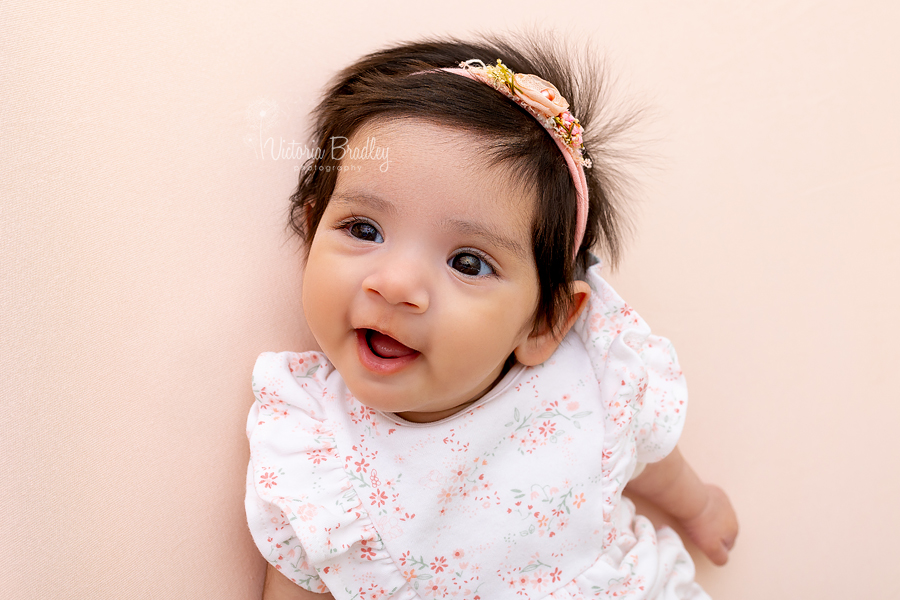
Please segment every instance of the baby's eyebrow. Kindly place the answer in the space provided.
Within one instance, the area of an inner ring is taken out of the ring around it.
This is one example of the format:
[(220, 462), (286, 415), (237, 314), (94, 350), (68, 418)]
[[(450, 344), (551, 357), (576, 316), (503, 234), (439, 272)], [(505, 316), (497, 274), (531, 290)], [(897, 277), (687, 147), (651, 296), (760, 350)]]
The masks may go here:
[(446, 230), (451, 230), (464, 235), (472, 236), (484, 239), (488, 244), (506, 249), (513, 253), (518, 258), (524, 261), (529, 260), (529, 255), (524, 246), (514, 239), (506, 237), (478, 223), (464, 220), (448, 219), (441, 223), (442, 228)]
[(345, 195), (339, 194), (333, 195), (330, 202), (335, 202), (342, 205), (360, 204), (381, 212), (385, 212), (393, 215), (397, 215), (397, 210), (394, 204), (380, 197), (362, 193), (354, 193)]
[[(528, 261), (530, 255), (526, 248), (515, 239), (504, 236), (481, 224), (473, 221), (457, 219), (446, 219), (439, 224), (443, 230), (482, 239), (488, 244), (508, 250), (521, 260)], [(341, 205), (362, 205), (374, 210), (387, 213), (394, 216), (398, 214), (398, 210), (394, 204), (383, 198), (371, 194), (355, 193), (332, 195), (331, 202)]]

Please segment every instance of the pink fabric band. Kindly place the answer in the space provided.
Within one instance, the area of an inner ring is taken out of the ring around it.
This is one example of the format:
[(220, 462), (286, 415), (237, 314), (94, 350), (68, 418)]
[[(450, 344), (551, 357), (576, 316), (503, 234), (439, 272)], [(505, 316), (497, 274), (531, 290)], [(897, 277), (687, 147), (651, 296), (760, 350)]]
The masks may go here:
[[(551, 133), (551, 136), (556, 143), (566, 161), (571, 177), (576, 189), (576, 225), (575, 240), (573, 252), (573, 261), (576, 257), (585, 233), (588, 210), (588, 191), (584, 167), (576, 162), (569, 150), (557, 136)], [(464, 76), (477, 81), (482, 81), (465, 68), (443, 68), (444, 71)], [(533, 116), (538, 117), (529, 112)]]

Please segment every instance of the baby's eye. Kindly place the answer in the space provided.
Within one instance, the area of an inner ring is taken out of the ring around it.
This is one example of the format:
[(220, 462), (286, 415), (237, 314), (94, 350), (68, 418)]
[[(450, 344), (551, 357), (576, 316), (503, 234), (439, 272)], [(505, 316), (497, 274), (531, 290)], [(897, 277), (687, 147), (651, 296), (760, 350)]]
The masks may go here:
[(448, 265), (452, 268), (465, 275), (475, 277), (491, 275), (494, 271), (487, 261), (476, 255), (468, 252), (464, 252), (454, 256), (448, 261)]
[(346, 227), (352, 237), (365, 241), (369, 241), (377, 243), (383, 242), (383, 237), (375, 226), (367, 222), (355, 222)]

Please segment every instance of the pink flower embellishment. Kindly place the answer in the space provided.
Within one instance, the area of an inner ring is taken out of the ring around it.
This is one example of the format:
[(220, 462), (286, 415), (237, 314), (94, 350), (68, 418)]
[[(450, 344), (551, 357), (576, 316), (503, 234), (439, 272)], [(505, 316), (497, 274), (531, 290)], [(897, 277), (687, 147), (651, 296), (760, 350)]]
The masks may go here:
[(516, 73), (513, 78), (517, 94), (520, 99), (539, 113), (547, 117), (556, 117), (568, 109), (569, 104), (554, 85), (533, 74), (526, 74)]
[(583, 140), (583, 129), (578, 120), (568, 110), (569, 104), (554, 85), (533, 74), (515, 73), (498, 59), (496, 65), (487, 65), (479, 59), (472, 59), (460, 63), (460, 68), (499, 91), (530, 112), (562, 145), (577, 164), (589, 169), (592, 161), (584, 155)]

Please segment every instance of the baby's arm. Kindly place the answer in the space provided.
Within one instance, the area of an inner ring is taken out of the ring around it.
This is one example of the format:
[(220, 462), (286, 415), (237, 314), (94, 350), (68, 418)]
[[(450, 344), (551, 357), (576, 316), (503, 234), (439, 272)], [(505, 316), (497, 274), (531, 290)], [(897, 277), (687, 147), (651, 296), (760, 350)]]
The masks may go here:
[(682, 456), (676, 447), (667, 457), (656, 463), (648, 464), (641, 474), (627, 484), (627, 489), (649, 500), (679, 520), (691, 540), (718, 566), (727, 563), (728, 554), (734, 543), (738, 530), (736, 515), (726, 494), (719, 487), (703, 483)]
[(265, 600), (333, 600), (333, 596), (329, 593), (322, 594), (309, 591), (295, 584), (282, 574), (269, 563), (267, 567), (264, 589), (262, 599)]

